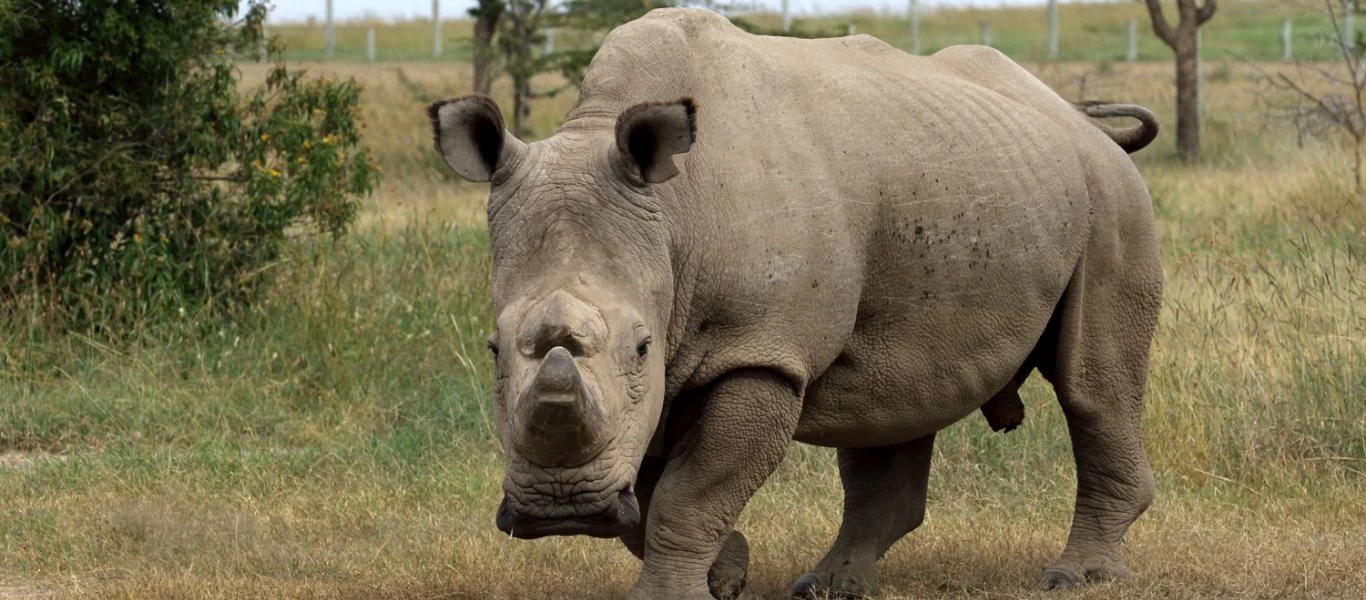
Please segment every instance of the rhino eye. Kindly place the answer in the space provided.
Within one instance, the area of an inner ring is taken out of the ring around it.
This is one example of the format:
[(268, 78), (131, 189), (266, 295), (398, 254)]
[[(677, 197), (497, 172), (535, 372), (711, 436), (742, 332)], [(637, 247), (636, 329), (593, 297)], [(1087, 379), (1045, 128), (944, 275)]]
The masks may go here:
[(637, 344), (636, 351), (637, 357), (642, 359), (646, 357), (652, 340), (652, 339), (648, 337)]
[(498, 345), (491, 339), (487, 341), (487, 346), (491, 353), (497, 358), (499, 351)]

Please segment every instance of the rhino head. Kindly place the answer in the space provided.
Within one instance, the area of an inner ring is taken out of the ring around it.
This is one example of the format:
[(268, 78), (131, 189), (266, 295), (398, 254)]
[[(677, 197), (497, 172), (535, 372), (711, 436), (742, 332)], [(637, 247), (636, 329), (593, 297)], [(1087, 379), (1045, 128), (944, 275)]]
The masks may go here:
[(488, 222), (493, 263), (492, 295), (497, 324), (488, 344), (495, 355), (494, 411), (499, 439), (506, 456), (504, 496), (495, 519), (500, 530), (520, 538), (581, 534), (602, 537), (618, 537), (639, 523), (641, 513), (632, 487), (661, 414), (664, 400), (665, 340), (674, 294), (667, 218), (653, 187), (679, 174), (671, 156), (690, 149), (695, 131), (692, 101), (637, 105), (613, 117), (584, 119), (565, 127), (549, 139), (527, 144), (505, 130), (498, 106), (485, 96), (469, 96), (429, 106), (437, 149), (451, 169), (468, 180), (490, 183)]

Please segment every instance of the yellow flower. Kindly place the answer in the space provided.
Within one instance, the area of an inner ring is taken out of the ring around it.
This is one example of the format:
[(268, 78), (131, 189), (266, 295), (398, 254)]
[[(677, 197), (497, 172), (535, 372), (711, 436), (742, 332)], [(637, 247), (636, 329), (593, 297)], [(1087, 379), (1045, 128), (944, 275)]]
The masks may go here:
[(138, 244), (142, 243), (143, 237), (140, 232), (135, 232), (132, 237), (134, 244)]
[(303, 148), (308, 149), (312, 146), (310, 141), (306, 140), (303, 143)]
[(263, 142), (268, 142), (270, 138), (270, 136), (266, 133), (262, 133), (259, 139)]
[(302, 156), (300, 156), (297, 161), (299, 165), (307, 165), (308, 163), (306, 158)]
[(276, 178), (280, 177), (281, 173), (277, 170), (272, 168), (268, 168), (264, 171), (270, 176)]
[(344, 160), (345, 156), (344, 152), (342, 150), (338, 149), (336, 152), (337, 160), (339, 161)]
[(332, 145), (338, 143), (339, 139), (337, 135), (333, 134), (329, 134), (322, 139), (323, 143), (328, 145)]

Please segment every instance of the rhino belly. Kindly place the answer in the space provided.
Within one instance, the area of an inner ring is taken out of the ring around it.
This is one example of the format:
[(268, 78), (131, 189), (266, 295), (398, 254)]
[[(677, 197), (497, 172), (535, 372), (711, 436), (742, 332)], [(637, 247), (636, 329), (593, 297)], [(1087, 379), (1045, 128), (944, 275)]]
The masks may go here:
[[(1011, 381), (1039, 341), (1069, 281), (1079, 257), (1075, 234), (1046, 226), (1038, 233), (1055, 236), (1054, 243), (1021, 245), (984, 231), (959, 245), (955, 239), (930, 245), (928, 251), (919, 251), (914, 241), (901, 241), (885, 235), (873, 248), (879, 258), (861, 300), (854, 330), (838, 357), (808, 387), (796, 439), (811, 444), (844, 447), (872, 447), (904, 442), (942, 429), (977, 410)], [(1001, 248), (987, 259), (984, 245)]]

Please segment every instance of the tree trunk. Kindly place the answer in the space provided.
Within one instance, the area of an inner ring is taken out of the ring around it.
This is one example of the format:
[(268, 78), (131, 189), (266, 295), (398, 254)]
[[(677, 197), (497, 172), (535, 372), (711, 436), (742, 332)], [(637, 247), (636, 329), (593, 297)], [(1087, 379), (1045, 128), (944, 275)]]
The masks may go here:
[(514, 108), (512, 118), (512, 132), (519, 137), (527, 137), (529, 132), (530, 102), (532, 97), (531, 80), (541, 67), (534, 58), (532, 45), (540, 28), (540, 18), (548, 0), (508, 0), (505, 23), (499, 36), (499, 43), (503, 51), (504, 69), (513, 80)]
[(1199, 159), (1200, 147), (1200, 111), (1198, 95), (1199, 75), (1199, 65), (1195, 38), (1196, 28), (1183, 23), (1179, 30), (1175, 53), (1176, 57), (1177, 113), (1177, 144), (1178, 155), (1183, 162), (1194, 163)]
[(1179, 157), (1183, 162), (1192, 163), (1199, 159), (1200, 147), (1200, 118), (1199, 27), (1212, 18), (1217, 6), (1217, 0), (1204, 0), (1202, 5), (1193, 0), (1176, 0), (1180, 20), (1175, 28), (1166, 20), (1159, 0), (1145, 0), (1155, 35), (1174, 50), (1176, 62), (1177, 110), (1177, 148)]
[(525, 138), (528, 134), (530, 111), (530, 80), (532, 74), (529, 67), (530, 61), (530, 35), (523, 29), (518, 32), (518, 41), (514, 56), (518, 67), (513, 73), (514, 100), (513, 131), (519, 138)]
[(476, 5), (467, 12), (475, 18), (473, 27), (474, 41), (473, 56), (474, 78), (474, 93), (488, 95), (493, 77), (495, 57), (494, 39), (506, 11), (505, 0), (478, 0)]
[(514, 76), (514, 104), (513, 127), (514, 133), (520, 138), (525, 138), (528, 134), (527, 130), (530, 113), (530, 93), (529, 76)]
[(497, 18), (488, 18), (481, 14), (477, 16), (474, 26), (474, 50), (473, 57), (474, 79), (474, 89), (475, 93), (487, 95), (490, 93), (492, 74), (493, 52), (492, 42), (498, 25)]
[(1362, 152), (1366, 149), (1366, 136), (1357, 135), (1355, 139), (1354, 166), (1355, 188), (1356, 196), (1359, 202), (1363, 197), (1363, 169), (1366, 165), (1364, 162), (1365, 157)]

